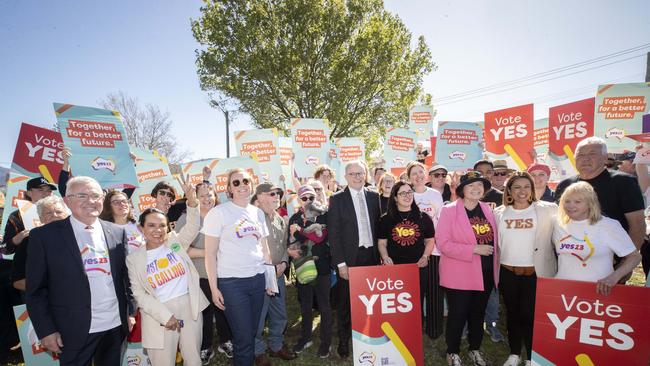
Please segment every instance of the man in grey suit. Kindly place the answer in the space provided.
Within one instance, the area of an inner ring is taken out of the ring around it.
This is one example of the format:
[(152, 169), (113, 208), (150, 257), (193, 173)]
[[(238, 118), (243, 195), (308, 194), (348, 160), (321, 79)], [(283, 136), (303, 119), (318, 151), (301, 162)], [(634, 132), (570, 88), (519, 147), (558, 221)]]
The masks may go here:
[(347, 358), (349, 354), (348, 342), (351, 336), (349, 278), (348, 267), (378, 265), (378, 259), (376, 227), (380, 214), (380, 203), (378, 194), (364, 187), (366, 182), (367, 170), (365, 165), (359, 161), (352, 161), (347, 164), (345, 170), (345, 176), (348, 186), (342, 191), (338, 192), (331, 197), (328, 215), (328, 224), (329, 240), (332, 256), (332, 264), (337, 267), (339, 284), (338, 325), (339, 344), (337, 350), (341, 358)]

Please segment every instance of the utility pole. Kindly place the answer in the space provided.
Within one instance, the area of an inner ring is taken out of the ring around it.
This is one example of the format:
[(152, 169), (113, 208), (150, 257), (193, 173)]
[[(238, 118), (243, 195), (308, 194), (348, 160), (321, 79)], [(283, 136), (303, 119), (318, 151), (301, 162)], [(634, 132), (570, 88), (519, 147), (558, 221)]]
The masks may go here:
[(647, 55), (646, 71), (646, 75), (645, 80), (646, 82), (650, 82), (650, 52), (648, 52)]
[(229, 139), (229, 112), (228, 110), (224, 110), (223, 112), (225, 117), (226, 139), (226, 157), (229, 158), (230, 156), (230, 149), (229, 144), (230, 146)]

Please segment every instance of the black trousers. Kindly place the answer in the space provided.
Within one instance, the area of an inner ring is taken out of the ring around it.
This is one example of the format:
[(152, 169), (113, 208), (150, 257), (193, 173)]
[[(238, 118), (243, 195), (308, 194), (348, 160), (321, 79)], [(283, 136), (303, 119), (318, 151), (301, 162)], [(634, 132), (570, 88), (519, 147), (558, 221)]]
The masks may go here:
[(527, 360), (531, 359), (536, 288), (536, 275), (526, 276), (518, 276), (501, 266), (499, 287), (506, 307), (506, 320), (508, 335), (508, 340), (511, 354), (520, 355), (522, 343), (526, 346)]
[(429, 263), (426, 268), (427, 272), (426, 310), (426, 324), (425, 329), (426, 333), (431, 339), (435, 339), (444, 333), (443, 332), (444, 291), (440, 286), (439, 265), (440, 257), (435, 255), (430, 257)]
[[(337, 310), (339, 343), (347, 345), (351, 335), (350, 301), (350, 294), (349, 281), (342, 279), (339, 275), (338, 279), (339, 285), (339, 300)], [(377, 260), (374, 254), (374, 248), (367, 248), (359, 247), (355, 264), (353, 265), (347, 263), (348, 267), (372, 266), (377, 264)]]
[[(9, 354), (10, 348), (18, 344), (19, 340), (14, 315), (13, 306), (20, 304), (20, 294), (12, 285), (8, 275), (3, 275), (0, 280), (0, 361)], [(4, 266), (8, 261), (0, 259), (3, 263)]]
[(313, 309), (313, 305), (314, 293), (317, 300), (319, 311), (321, 315), (320, 326), (320, 348), (325, 349), (329, 347), (331, 343), (332, 333), (332, 311), (330, 305), (330, 274), (318, 275), (314, 283), (306, 285), (297, 283), (297, 290), (301, 308), (301, 333), (300, 342), (305, 342), (312, 339)]
[(121, 325), (112, 329), (106, 331), (89, 334), (85, 344), (81, 349), (76, 349), (66, 348), (65, 343), (65, 339), (62, 340), (64, 345), (59, 361), (61, 366), (90, 366), (92, 362), (96, 366), (120, 366), (125, 349), (126, 343), (125, 341), (126, 335)]
[(461, 290), (446, 288), (448, 304), (448, 316), (446, 328), (446, 333), (447, 353), (460, 353), (460, 345), (463, 328), (467, 322), (468, 327), (468, 334), (469, 350), (479, 350), (483, 337), (484, 332), (483, 327), (485, 311), (490, 294), (494, 286), (494, 282), (492, 273), (483, 273), (484, 291)]
[(203, 330), (202, 335), (201, 350), (209, 349), (213, 346), (214, 330), (215, 322), (219, 338), (219, 343), (222, 344), (232, 339), (232, 333), (226, 318), (224, 311), (216, 307), (212, 300), (212, 294), (210, 288), (208, 279), (200, 278), (200, 288), (209, 301), (209, 305), (202, 311), (203, 321)]

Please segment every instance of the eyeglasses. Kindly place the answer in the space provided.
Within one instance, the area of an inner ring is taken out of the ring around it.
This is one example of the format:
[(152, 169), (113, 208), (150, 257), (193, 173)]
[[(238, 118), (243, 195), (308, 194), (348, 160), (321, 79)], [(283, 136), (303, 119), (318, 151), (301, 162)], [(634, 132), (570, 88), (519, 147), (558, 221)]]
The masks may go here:
[(65, 195), (68, 197), (72, 197), (81, 200), (86, 200), (97, 201), (103, 199), (104, 194), (94, 193), (89, 194), (85, 193), (78, 193), (76, 194), (69, 194)]
[(245, 178), (241, 179), (243, 180), (234, 180), (231, 182), (234, 187), (239, 187), (241, 183), (242, 184), (247, 185), (247, 187), (251, 183), (249, 179)]
[(508, 172), (506, 171), (500, 172), (496, 172), (496, 171), (492, 174), (495, 176), (507, 176), (508, 174)]
[(157, 196), (163, 195), (168, 197), (172, 199), (176, 198), (175, 197), (175, 194), (173, 192), (165, 190), (160, 190), (157, 192)]
[(428, 174), (431, 175), (436, 178), (445, 178), (447, 177), (447, 173), (435, 173), (431, 172), (433, 173)]
[(309, 197), (303, 196), (305, 197), (301, 197), (301, 199), (303, 202), (307, 202), (308, 200), (310, 201), (314, 201), (315, 197), (313, 196), (307, 196)]
[(410, 190), (411, 191), (406, 191), (398, 192), (397, 195), (403, 198), (410, 196), (414, 194), (414, 191)]
[(112, 199), (111, 204), (116, 206), (121, 205), (128, 205), (128, 200), (123, 199), (121, 200), (113, 200)]
[(354, 177), (356, 178), (365, 176), (365, 173), (363, 172), (351, 172), (346, 174), (350, 175), (348, 176)]

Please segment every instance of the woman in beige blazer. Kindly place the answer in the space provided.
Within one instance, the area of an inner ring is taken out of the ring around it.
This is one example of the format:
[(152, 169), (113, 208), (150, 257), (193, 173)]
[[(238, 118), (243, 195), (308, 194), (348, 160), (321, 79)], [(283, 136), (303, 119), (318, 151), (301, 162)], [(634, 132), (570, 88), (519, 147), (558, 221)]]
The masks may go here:
[(531, 356), (536, 284), (537, 276), (553, 277), (557, 271), (557, 259), (552, 241), (552, 233), (556, 224), (557, 204), (536, 200), (533, 178), (526, 172), (515, 172), (508, 180), (504, 189), (503, 204), (494, 211), (498, 229), (500, 256), (500, 288), (506, 307), (508, 338), (510, 349), (510, 355), (503, 366), (519, 366), (522, 342), (527, 352), (525, 364), (529, 365)]
[(183, 186), (187, 201), (187, 223), (178, 233), (168, 231), (168, 220), (163, 212), (155, 208), (146, 209), (139, 217), (139, 226), (143, 233), (145, 246), (127, 256), (127, 263), (133, 294), (142, 313), (142, 345), (147, 351), (148, 356), (153, 366), (175, 366), (176, 351), (179, 347), (186, 366), (201, 366), (200, 352), (202, 329), (201, 311), (207, 306), (208, 302), (199, 286), (199, 275), (186, 251), (198, 233), (200, 227), (199, 206), (195, 190), (188, 180)]

